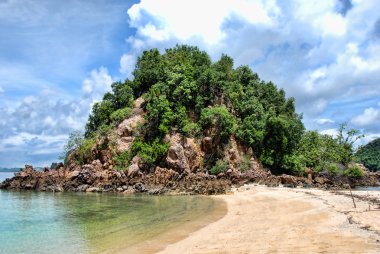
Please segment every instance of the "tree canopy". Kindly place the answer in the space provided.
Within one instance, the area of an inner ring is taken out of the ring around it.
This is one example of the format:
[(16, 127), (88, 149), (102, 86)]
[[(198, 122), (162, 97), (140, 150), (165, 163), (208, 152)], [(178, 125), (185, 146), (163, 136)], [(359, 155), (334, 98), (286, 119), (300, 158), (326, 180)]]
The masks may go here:
[[(261, 80), (258, 75), (247, 66), (234, 67), (233, 58), (223, 54), (218, 61), (212, 62), (208, 54), (196, 47), (185, 45), (178, 45), (173, 48), (167, 49), (162, 53), (157, 49), (145, 50), (138, 59), (133, 74), (134, 78), (112, 84), (112, 91), (105, 94), (102, 101), (95, 103), (86, 126), (85, 137), (89, 138), (100, 129), (117, 123), (128, 116), (133, 101), (142, 95), (145, 100), (146, 123), (140, 130), (141, 135), (130, 153), (144, 153), (144, 157), (150, 163), (158, 163), (167, 148), (164, 144), (164, 136), (174, 130), (188, 137), (213, 137), (216, 149), (228, 143), (230, 137), (234, 137), (242, 144), (251, 148), (264, 165), (282, 172), (307, 167), (323, 167), (324, 163), (330, 162), (347, 164), (353, 157), (352, 139), (346, 139), (342, 136), (337, 139), (314, 132), (306, 132), (302, 120), (302, 115), (296, 114), (294, 97), (287, 98), (284, 90), (278, 88), (274, 83)], [(161, 152), (157, 154), (148, 154), (155, 147)], [(357, 134), (351, 132), (348, 137), (352, 138)], [(214, 163), (223, 158), (213, 158)], [(332, 153), (331, 149), (342, 153)]]

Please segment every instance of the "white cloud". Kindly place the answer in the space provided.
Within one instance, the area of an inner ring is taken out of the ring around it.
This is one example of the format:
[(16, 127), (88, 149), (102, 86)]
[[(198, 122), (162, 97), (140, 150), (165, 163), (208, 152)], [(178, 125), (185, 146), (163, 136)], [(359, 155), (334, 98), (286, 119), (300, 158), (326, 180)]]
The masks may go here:
[(111, 76), (109, 74), (107, 68), (101, 67), (97, 70), (92, 70), (89, 78), (87, 78), (83, 81), (82, 88), (84, 98), (91, 98), (93, 102), (94, 101), (99, 100), (101, 99), (105, 92), (110, 91), (111, 85), (113, 81)]
[(132, 71), (134, 70), (136, 62), (137, 57), (136, 55), (128, 54), (123, 54), (120, 60), (120, 72), (127, 75), (128, 77), (132, 77)]
[(324, 118), (320, 118), (322, 119), (317, 119), (314, 121), (320, 125), (330, 124), (335, 123), (335, 121), (330, 119)]
[(334, 136), (332, 137), (336, 137), (338, 134), (338, 129), (334, 128), (330, 128), (332, 129), (327, 129), (319, 131), (320, 134), (324, 134)]
[(357, 125), (363, 127), (376, 124), (380, 124), (380, 109), (376, 109), (372, 107), (368, 108), (366, 108), (363, 113), (354, 117), (351, 121), (352, 123)]

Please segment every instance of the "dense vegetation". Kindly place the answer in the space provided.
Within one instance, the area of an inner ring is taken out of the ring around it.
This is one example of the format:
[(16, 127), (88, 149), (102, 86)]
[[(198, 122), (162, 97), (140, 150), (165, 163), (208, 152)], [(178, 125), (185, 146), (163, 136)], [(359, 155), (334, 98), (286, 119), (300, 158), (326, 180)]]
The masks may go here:
[[(128, 162), (135, 154), (139, 154), (146, 164), (150, 165), (161, 163), (169, 146), (163, 142), (164, 136), (174, 130), (187, 137), (212, 137), (215, 153), (203, 164), (210, 172), (216, 174), (227, 167), (219, 150), (228, 144), (231, 136), (247, 147), (251, 147), (255, 155), (266, 166), (278, 172), (302, 174), (307, 166), (321, 171), (326, 170), (337, 173), (340, 166), (344, 171), (352, 160), (354, 152), (352, 146), (357, 137), (357, 132), (353, 130), (347, 132), (345, 124), (341, 126), (340, 135), (336, 138), (326, 135), (321, 135), (314, 131), (305, 131), (302, 121), (302, 116), (296, 113), (293, 98), (286, 98), (284, 90), (278, 88), (271, 82), (265, 82), (247, 66), (233, 67), (233, 59), (225, 55), (213, 63), (207, 53), (195, 47), (183, 45), (168, 49), (162, 54), (156, 49), (147, 50), (139, 57), (133, 74), (134, 79), (113, 83), (111, 92), (105, 94), (102, 101), (95, 104), (86, 126), (85, 139), (81, 139), (78, 148), (72, 145), (66, 150), (79, 149), (78, 162), (85, 163), (84, 156), (88, 151), (90, 145), (95, 144), (94, 140), (106, 131), (111, 129), (130, 114), (131, 106), (134, 100), (142, 95), (146, 101), (145, 108), (146, 124), (138, 129), (140, 134), (127, 154), (116, 155), (115, 160), (121, 167), (126, 166)], [(249, 167), (249, 161), (241, 164), (243, 169)]]
[(373, 171), (379, 171), (380, 169), (380, 138), (378, 138), (364, 146), (360, 148), (357, 154), (358, 161), (362, 163), (368, 168)]

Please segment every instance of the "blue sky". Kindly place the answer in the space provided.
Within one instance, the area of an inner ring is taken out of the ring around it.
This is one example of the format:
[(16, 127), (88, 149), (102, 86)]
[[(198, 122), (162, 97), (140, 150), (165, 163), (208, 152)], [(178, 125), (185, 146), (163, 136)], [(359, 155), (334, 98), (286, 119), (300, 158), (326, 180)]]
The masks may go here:
[(27, 163), (39, 166), (50, 165), (50, 161), (56, 161), (71, 131), (83, 129), (92, 103), (100, 99), (112, 82), (130, 77), (137, 57), (144, 50), (154, 47), (162, 50), (180, 43), (196, 45), (210, 53), (213, 60), (218, 59), (222, 53), (226, 53), (235, 59), (235, 66), (248, 65), (266, 81), (271, 80), (286, 91), (287, 95), (296, 98), (297, 111), (304, 114), (305, 127), (334, 135), (340, 122), (348, 122), (349, 126), (359, 129), (367, 135), (361, 142), (365, 143), (380, 136), (380, 8), (377, 0), (294, 0), (290, 1), (262, 0), (145, 0), (139, 1), (95, 0), (91, 1), (25, 0), (0, 0), (0, 167), (19, 167)]

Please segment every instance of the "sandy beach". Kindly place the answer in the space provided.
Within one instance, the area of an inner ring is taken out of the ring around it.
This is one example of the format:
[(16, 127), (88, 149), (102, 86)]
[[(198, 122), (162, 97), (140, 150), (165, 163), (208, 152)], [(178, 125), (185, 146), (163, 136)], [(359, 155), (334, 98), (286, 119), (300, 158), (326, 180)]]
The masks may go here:
[[(228, 195), (216, 196), (215, 198), (222, 199), (227, 205), (227, 212), (224, 217), (190, 234), (185, 238), (175, 243), (169, 245), (159, 253), (179, 254), (194, 253), (340, 253), (380, 253), (380, 211), (379, 202), (367, 201), (354, 197), (356, 208), (348, 191), (335, 193), (327, 191), (312, 189), (269, 188), (262, 186), (247, 185), (234, 190)], [(368, 199), (380, 198), (380, 193), (375, 191), (361, 191), (353, 194)]]

